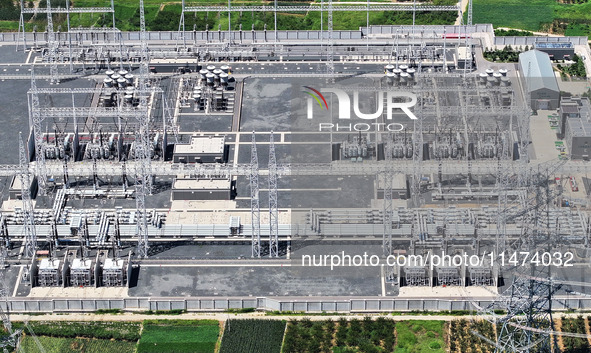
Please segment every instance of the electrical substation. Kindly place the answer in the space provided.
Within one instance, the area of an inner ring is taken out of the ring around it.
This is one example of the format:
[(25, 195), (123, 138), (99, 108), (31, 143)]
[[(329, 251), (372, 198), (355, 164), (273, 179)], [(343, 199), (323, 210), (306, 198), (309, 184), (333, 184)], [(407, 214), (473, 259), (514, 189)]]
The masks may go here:
[[(563, 287), (547, 286), (557, 298), (554, 308), (590, 308), (588, 284), (590, 235), (588, 162), (546, 157), (552, 142), (535, 136), (531, 130), (548, 100), (532, 90), (532, 65), (485, 62), (482, 49), (498, 45), (491, 26), (468, 23), (457, 26), (371, 26), (354, 31), (332, 30), (332, 13), (346, 6), (326, 5), (328, 30), (314, 31), (184, 29), (184, 15), (214, 8), (183, 6), (180, 31), (172, 32), (119, 32), (116, 26), (55, 32), (51, 20), (52, 10), (70, 16), (70, 9), (52, 9), (49, 0), (47, 32), (1, 34), (0, 86), (5, 88), (0, 102), (8, 107), (2, 131), (0, 160), (2, 261), (10, 310), (93, 311), (101, 308), (219, 310), (231, 307), (255, 307), (268, 310), (325, 311), (439, 310), (468, 309), (475, 301), (484, 308), (526, 275), (498, 263), (498, 254), (524, 250), (572, 252), (574, 267), (560, 267), (548, 277)], [(339, 267), (301, 266), (305, 255), (341, 255), (424, 256), (439, 254), (483, 259), (477, 263)], [(555, 40), (576, 47), (587, 40), (580, 37), (523, 37), (524, 43)], [(367, 4), (367, 11), (396, 10), (398, 4)], [(255, 11), (300, 11), (284, 5)], [(111, 14), (113, 7), (77, 9)], [(457, 7), (431, 7), (431, 11), (457, 11)], [(242, 8), (232, 6), (229, 17)], [(48, 305), (44, 298), (61, 299)]]

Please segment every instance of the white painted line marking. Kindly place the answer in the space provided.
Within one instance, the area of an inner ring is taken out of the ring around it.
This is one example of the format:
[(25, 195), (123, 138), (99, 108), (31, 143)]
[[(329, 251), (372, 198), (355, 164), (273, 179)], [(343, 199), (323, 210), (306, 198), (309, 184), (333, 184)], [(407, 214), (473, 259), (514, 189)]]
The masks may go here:
[(380, 279), (381, 277), (382, 296), (385, 297), (386, 295), (385, 278), (385, 272), (384, 265), (382, 265), (381, 268), (381, 274)]
[(13, 292), (12, 297), (16, 297), (17, 291), (20, 284), (21, 278), (22, 278), (22, 274), (24, 266), (21, 266), (19, 270), (19, 271), (16, 283), (15, 282), (15, 287)]
[(28, 55), (25, 63), (26, 63), (28, 64), (30, 59), (32, 55), (32, 52), (34, 51), (30, 50)]

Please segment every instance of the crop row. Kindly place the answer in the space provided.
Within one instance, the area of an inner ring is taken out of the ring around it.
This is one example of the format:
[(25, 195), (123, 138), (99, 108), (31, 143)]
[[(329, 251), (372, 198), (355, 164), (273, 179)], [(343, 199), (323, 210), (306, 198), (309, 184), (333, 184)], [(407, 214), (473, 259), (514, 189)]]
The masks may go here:
[(482, 336), (493, 342), (496, 336), (494, 327), (490, 322), (483, 320), (476, 320), (468, 321), (464, 319), (455, 320), (450, 323), (449, 346), (449, 351), (452, 353), (491, 353), (495, 351), (495, 347), (479, 336)]
[[(37, 336), (44, 336), (70, 338), (83, 337), (89, 338), (108, 339), (131, 341), (137, 341), (140, 337), (140, 324), (131, 322), (59, 322), (61, 321), (45, 322), (30, 322), (29, 326)], [(25, 333), (30, 333), (28, 329), (25, 329)]]
[(228, 320), (226, 323), (219, 353), (234, 353), (253, 352), (280, 353), (286, 322), (277, 320), (266, 320), (251, 319), (247, 320)]
[[(581, 353), (590, 352), (591, 350), (589, 342), (586, 338), (573, 337), (569, 336), (561, 336), (562, 341), (564, 348), (562, 353)], [(560, 330), (563, 332), (575, 333), (580, 334), (586, 334), (586, 330), (585, 319), (581, 315), (576, 318), (563, 318), (561, 321), (561, 325)]]

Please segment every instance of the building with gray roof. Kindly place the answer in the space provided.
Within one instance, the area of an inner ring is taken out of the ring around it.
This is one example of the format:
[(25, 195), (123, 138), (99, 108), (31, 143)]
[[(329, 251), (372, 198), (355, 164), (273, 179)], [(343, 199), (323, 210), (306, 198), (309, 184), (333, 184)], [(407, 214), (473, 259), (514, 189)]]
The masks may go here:
[(571, 159), (589, 159), (591, 152), (591, 106), (588, 98), (571, 98), (568, 102), (575, 103), (578, 111), (575, 117), (570, 117), (566, 119), (566, 128), (565, 139)]
[(545, 53), (538, 50), (530, 50), (519, 55), (519, 66), (524, 82), (525, 87), (530, 91), (531, 97), (531, 108), (535, 110), (550, 110), (557, 109), (559, 105), (559, 99), (560, 91), (558, 85), (549, 56)]

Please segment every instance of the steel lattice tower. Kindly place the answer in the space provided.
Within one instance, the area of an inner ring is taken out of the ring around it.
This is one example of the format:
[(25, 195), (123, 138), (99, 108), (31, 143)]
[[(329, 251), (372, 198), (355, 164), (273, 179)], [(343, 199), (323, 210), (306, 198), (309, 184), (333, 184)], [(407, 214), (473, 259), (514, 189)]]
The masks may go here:
[(269, 149), (269, 162), (268, 166), (269, 174), (269, 231), (270, 229), (269, 238), (269, 257), (279, 257), (278, 225), (278, 214), (277, 183), (278, 175), (276, 158), (274, 140), (273, 131), (271, 131)]
[(8, 250), (10, 246), (9, 236), (8, 234), (6, 218), (0, 213), (0, 270), (4, 269), (6, 265), (6, 258), (8, 255)]
[[(525, 108), (523, 112), (518, 111), (519, 144), (518, 178), (518, 186), (522, 187), (527, 185), (530, 177), (528, 171), (528, 167), (529, 159), (528, 152), (530, 136), (530, 125), (531, 103), (531, 88), (525, 79), (526, 83), (524, 88), (525, 92)], [(530, 77), (531, 73), (531, 65), (529, 63), (527, 77)]]
[[(421, 201), (420, 193), (421, 191), (421, 167), (423, 156), (423, 131), (422, 114), (414, 114), (418, 117), (414, 120), (413, 133), (413, 171), (411, 187), (411, 198), (413, 207), (420, 207)], [(420, 96), (417, 104), (420, 112), (424, 103)]]
[(27, 257), (32, 258), (35, 254), (37, 247), (37, 239), (34, 218), (34, 213), (31, 200), (30, 189), (31, 184), (28, 167), (28, 160), (22, 138), (22, 135), (19, 131), (19, 158), (21, 191), (21, 195), (23, 206), (23, 226), (25, 239), (24, 254)]
[(47, 176), (45, 156), (45, 145), (43, 137), (42, 125), (43, 119), (40, 112), (40, 106), (34, 68), (31, 68), (31, 84), (30, 107), (30, 122), (32, 123), (35, 146), (36, 171), (40, 192), (44, 195), (47, 185)]
[(51, 4), (50, 0), (46, 0), (47, 2), (47, 27), (48, 41), (48, 45), (49, 53), (48, 58), (50, 65), (50, 84), (59, 84), (59, 76), (57, 64), (57, 52), (59, 44), (55, 37), (51, 8)]
[(334, 75), (335, 71), (334, 64), (334, 44), (333, 21), (333, 0), (328, 0), (328, 7), (327, 14), (328, 12), (327, 27), (328, 34), (327, 45), (327, 71), (328, 79), (334, 81)]
[(260, 215), (259, 192), (259, 173), (258, 156), (257, 152), (255, 132), (253, 130), (252, 139), (251, 153), (250, 176), (251, 208), (251, 228), (252, 232), (251, 237), (252, 253), (252, 257), (261, 257), (260, 230)]
[(147, 215), (145, 201), (145, 196), (151, 192), (151, 153), (149, 137), (149, 113), (147, 100), (148, 60), (149, 62), (145, 22), (144, 4), (143, 0), (140, 0), (140, 31), (141, 55), (139, 81), (140, 101), (137, 114), (138, 126), (135, 143), (135, 186), (136, 206), (138, 217), (136, 232), (138, 239), (137, 251), (139, 257), (147, 257), (149, 248), (147, 222)]
[[(540, 352), (547, 353), (559, 351), (556, 340), (556, 336), (552, 337), (554, 330), (554, 325), (552, 317), (552, 305), (553, 297), (562, 285), (553, 282), (551, 275), (551, 267), (538, 266), (530, 261), (523, 263), (519, 262), (511, 271), (512, 281), (509, 286), (497, 299), (494, 304), (479, 310), (486, 320), (491, 320), (497, 327), (496, 341), (484, 340), (494, 345), (496, 353), (523, 352)], [(549, 177), (561, 167), (562, 163), (555, 163), (544, 170), (539, 170), (531, 175), (531, 179), (524, 195), (519, 202), (519, 208), (510, 210), (508, 217), (520, 219), (522, 233), (518, 242), (511, 250), (518, 252), (525, 252), (550, 251), (561, 243), (556, 232), (550, 225), (551, 216), (550, 209), (555, 206), (555, 201), (560, 199), (560, 191), (552, 193), (549, 186)], [(492, 309), (502, 309), (506, 311), (506, 315), (500, 316), (495, 314)], [(476, 336), (483, 338), (477, 331)]]
[(383, 233), (383, 255), (386, 257), (392, 254), (392, 238), (393, 234), (392, 229), (393, 208), (392, 193), (392, 181), (393, 177), (392, 164), (392, 148), (391, 150), (392, 138), (391, 133), (387, 133), (387, 138), (383, 145), (386, 164), (386, 169), (383, 175), (383, 193), (384, 191), (383, 200), (384, 200), (383, 211), (384, 232)]

